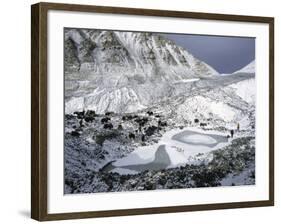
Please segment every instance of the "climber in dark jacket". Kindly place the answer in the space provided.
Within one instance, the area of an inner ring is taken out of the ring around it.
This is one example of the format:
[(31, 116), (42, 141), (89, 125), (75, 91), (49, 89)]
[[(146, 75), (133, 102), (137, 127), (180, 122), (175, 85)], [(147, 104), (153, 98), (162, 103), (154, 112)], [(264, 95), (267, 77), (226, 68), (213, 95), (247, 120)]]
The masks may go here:
[(231, 138), (233, 138), (234, 132), (234, 130), (230, 130)]

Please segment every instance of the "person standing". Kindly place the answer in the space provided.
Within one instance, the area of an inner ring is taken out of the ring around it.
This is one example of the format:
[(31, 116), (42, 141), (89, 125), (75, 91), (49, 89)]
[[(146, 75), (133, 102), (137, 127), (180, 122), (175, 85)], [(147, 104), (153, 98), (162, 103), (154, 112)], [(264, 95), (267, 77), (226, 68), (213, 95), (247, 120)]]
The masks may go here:
[(230, 130), (231, 138), (233, 138), (234, 134), (234, 130), (232, 130), (234, 129)]
[(79, 123), (80, 127), (80, 128), (84, 127), (84, 124), (83, 119), (84, 118), (80, 119)]
[(240, 125), (241, 124), (237, 123), (237, 131), (241, 130), (240, 129)]

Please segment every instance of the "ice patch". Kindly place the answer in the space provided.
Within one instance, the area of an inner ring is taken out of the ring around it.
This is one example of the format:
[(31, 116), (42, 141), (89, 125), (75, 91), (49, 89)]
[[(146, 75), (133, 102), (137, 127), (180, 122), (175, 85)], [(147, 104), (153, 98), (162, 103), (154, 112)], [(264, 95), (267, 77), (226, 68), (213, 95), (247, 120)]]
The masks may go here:
[[(141, 147), (135, 150), (131, 153), (124, 157), (111, 164), (116, 167), (110, 171), (113, 172), (118, 172), (117, 168), (121, 169), (122, 174), (128, 174), (127, 170), (132, 170), (139, 165), (143, 170), (143, 166), (147, 164), (150, 168), (155, 163), (159, 163), (159, 158), (156, 158), (156, 154), (160, 147), (164, 147), (160, 150), (164, 150), (167, 155), (169, 159), (169, 163), (167, 164), (167, 168), (176, 167), (186, 164), (196, 164), (201, 162), (205, 160), (209, 155), (208, 153), (212, 151), (225, 146), (229, 144), (227, 140), (224, 142), (217, 142), (217, 140), (206, 134), (218, 134), (224, 137), (224, 134), (216, 131), (204, 131), (199, 129), (189, 128), (183, 129), (174, 129), (165, 133), (157, 144)], [(184, 137), (185, 143), (171, 138), (175, 135), (189, 130), (190, 131), (194, 131), (198, 130), (197, 134), (191, 134)], [(208, 144), (216, 144), (213, 146), (205, 146), (197, 143)], [(130, 169), (127, 166), (135, 166)]]
[(173, 146), (166, 146), (166, 152), (168, 153), (171, 163), (169, 166), (170, 167), (175, 167), (186, 164), (187, 163), (187, 159), (185, 155), (184, 154), (183, 150), (177, 147)]
[(118, 167), (123, 166), (139, 164), (146, 164), (153, 161), (155, 157), (155, 153), (157, 149), (157, 147), (151, 146), (146, 146), (135, 150), (127, 156), (120, 159), (113, 163), (113, 165)]
[(194, 78), (192, 79), (184, 79), (177, 81), (174, 82), (175, 84), (180, 83), (186, 83), (191, 82), (195, 82), (201, 80), (198, 78)]
[(137, 174), (138, 172), (133, 170), (122, 168), (116, 168), (112, 170), (110, 171), (112, 172), (114, 172), (118, 173), (122, 175), (133, 174)]
[(197, 143), (195, 144), (199, 143), (208, 144), (213, 144), (217, 142), (215, 139), (210, 136), (204, 135), (195, 134), (193, 135), (185, 136), (181, 139), (184, 140), (186, 142), (193, 143)]

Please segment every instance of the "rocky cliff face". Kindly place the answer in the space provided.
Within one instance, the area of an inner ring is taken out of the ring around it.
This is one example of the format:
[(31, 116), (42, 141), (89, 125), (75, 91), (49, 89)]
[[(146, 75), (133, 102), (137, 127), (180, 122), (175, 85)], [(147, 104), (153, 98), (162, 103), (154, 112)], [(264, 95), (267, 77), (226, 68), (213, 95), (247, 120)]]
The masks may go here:
[(195, 58), (188, 52), (184, 49), (171, 41), (158, 34), (134, 32), (124, 32), (93, 30), (78, 29), (65, 29), (65, 63), (66, 113), (71, 113), (78, 110), (89, 109), (95, 110), (99, 113), (104, 113), (105, 111), (124, 112), (133, 112), (145, 108), (149, 105), (156, 103), (179, 93), (176, 86), (173, 84), (195, 79), (215, 77), (219, 74), (207, 64)]

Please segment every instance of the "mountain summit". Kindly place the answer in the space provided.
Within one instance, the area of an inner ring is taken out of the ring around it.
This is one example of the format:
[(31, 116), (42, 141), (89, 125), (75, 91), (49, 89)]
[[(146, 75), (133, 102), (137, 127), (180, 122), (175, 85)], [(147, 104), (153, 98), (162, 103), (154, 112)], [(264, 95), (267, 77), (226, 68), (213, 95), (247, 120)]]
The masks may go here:
[(255, 60), (254, 60), (251, 62), (250, 63), (239, 70), (233, 73), (233, 74), (242, 73), (249, 73), (254, 74), (255, 72)]
[(65, 34), (65, 64), (66, 72), (80, 71), (85, 72), (89, 71), (97, 75), (105, 74), (109, 75), (118, 71), (120, 76), (140, 76), (153, 80), (159, 78), (163, 80), (175, 80), (198, 77), (206, 77), (218, 74), (217, 72), (207, 64), (195, 58), (186, 50), (159, 34), (134, 32), (126, 32), (108, 31), (94, 30), (66, 29)]
[(93, 109), (100, 113), (107, 111), (122, 112), (130, 112), (145, 108), (149, 105), (177, 94), (174, 83), (187, 82), (203, 78), (211, 78), (219, 75), (212, 67), (197, 59), (185, 49), (179, 46), (159, 34), (139, 32), (124, 32), (80, 29), (75, 29), (67, 28), (65, 31), (65, 56), (64, 61), (65, 65), (66, 109), (66, 113), (71, 113), (78, 110), (89, 109)]

